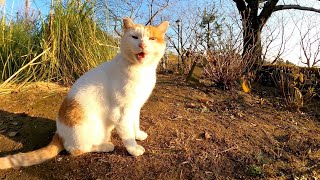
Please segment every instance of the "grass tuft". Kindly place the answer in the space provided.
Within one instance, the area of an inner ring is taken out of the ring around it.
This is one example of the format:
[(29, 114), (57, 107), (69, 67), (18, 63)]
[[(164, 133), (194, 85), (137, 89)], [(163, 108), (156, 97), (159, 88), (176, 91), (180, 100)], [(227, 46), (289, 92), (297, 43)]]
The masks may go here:
[(43, 18), (39, 15), (35, 17), (20, 17), (18, 13), (15, 18), (8, 18), (4, 10), (0, 15), (0, 80), (5, 82), (2, 87), (10, 83), (22, 83), (38, 81), (51, 81), (58, 82), (65, 85), (70, 85), (79, 77), (90, 69), (105, 61), (110, 60), (116, 53), (118, 49), (118, 40), (109, 35), (104, 29), (102, 24), (95, 17), (95, 2), (81, 2), (74, 0), (65, 3), (58, 1), (52, 6), (50, 14)]

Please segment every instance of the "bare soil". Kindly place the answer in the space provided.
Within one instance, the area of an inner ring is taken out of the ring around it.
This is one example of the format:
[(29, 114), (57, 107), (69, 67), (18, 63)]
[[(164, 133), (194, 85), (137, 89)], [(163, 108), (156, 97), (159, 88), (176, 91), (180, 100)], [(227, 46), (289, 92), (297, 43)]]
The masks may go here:
[[(152, 95), (141, 111), (141, 126), (149, 135), (148, 139), (139, 143), (146, 148), (145, 154), (136, 158), (131, 156), (127, 153), (118, 136), (114, 133), (113, 140), (116, 147), (112, 153), (91, 153), (77, 157), (73, 157), (64, 152), (55, 158), (39, 165), (24, 168), (5, 170), (0, 170), (0, 178), (9, 180), (28, 179), (295, 179), (299, 178), (314, 179), (320, 178), (320, 104), (319, 99), (301, 112), (292, 112), (286, 109), (282, 100), (275, 95), (275, 90), (271, 88), (259, 87), (257, 92), (247, 94), (237, 90), (227, 91), (217, 89), (212, 87), (198, 86), (185, 83), (176, 76), (170, 75), (158, 75), (158, 82)], [(34, 150), (44, 146), (49, 143), (55, 131), (55, 119), (59, 106), (69, 89), (53, 84), (36, 83), (21, 90), (0, 96), (0, 156)]]

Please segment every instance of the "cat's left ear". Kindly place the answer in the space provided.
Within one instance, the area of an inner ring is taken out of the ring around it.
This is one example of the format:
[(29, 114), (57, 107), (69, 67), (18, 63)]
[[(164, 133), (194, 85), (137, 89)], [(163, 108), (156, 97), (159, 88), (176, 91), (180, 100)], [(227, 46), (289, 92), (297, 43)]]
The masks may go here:
[(123, 21), (124, 29), (128, 29), (136, 27), (135, 26), (134, 22), (128, 17), (124, 18), (123, 17)]
[(167, 33), (166, 32), (169, 26), (169, 22), (167, 21), (162, 22), (159, 26), (158, 24), (157, 28), (163, 33)]

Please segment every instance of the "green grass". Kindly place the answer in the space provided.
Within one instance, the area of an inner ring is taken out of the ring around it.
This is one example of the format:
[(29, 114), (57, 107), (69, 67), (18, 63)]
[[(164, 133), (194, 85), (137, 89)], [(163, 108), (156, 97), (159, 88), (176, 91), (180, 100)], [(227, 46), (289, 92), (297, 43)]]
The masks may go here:
[(53, 81), (68, 85), (72, 84), (75, 80), (90, 69), (105, 61), (110, 60), (116, 54), (117, 50), (118, 40), (114, 38), (104, 31), (99, 21), (95, 19), (94, 12), (95, 3), (91, 2), (84, 2), (79, 6), (75, 0), (71, 0), (66, 4), (56, 2), (48, 16), (44, 18), (40, 16), (29, 18), (22, 17), (8, 18), (3, 11), (0, 15), (0, 72), (1, 76), (0, 80), (6, 82), (1, 85), (3, 86), (9, 83), (23, 83), (33, 81)]

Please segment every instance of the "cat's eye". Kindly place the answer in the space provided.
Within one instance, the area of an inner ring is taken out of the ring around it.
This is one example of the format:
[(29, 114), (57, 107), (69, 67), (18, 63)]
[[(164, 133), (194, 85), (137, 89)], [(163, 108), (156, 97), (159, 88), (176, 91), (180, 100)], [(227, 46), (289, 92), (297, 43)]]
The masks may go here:
[(132, 38), (137, 39), (139, 38), (136, 36), (132, 36)]
[(156, 40), (156, 38), (154, 37), (150, 37), (149, 40)]

